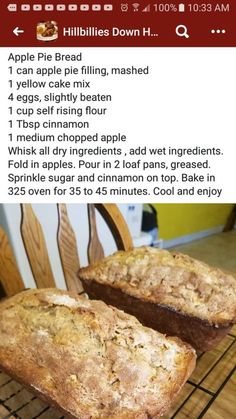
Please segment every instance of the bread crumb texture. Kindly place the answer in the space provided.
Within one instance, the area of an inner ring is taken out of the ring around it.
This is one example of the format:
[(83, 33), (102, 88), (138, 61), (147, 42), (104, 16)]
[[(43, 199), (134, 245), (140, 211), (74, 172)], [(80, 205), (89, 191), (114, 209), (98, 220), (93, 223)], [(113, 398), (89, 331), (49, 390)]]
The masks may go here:
[(166, 250), (148, 247), (141, 247), (127, 252), (123, 251), (119, 251), (97, 263), (86, 268), (82, 268), (79, 272), (79, 278), (87, 280), (93, 280), (117, 288), (130, 295), (148, 301), (164, 305), (172, 308), (178, 311), (207, 321), (212, 324), (232, 324), (236, 322), (236, 281), (234, 277), (226, 274), (216, 268), (211, 267), (206, 264), (181, 253), (171, 253)]
[(163, 335), (143, 326), (132, 316), (98, 301), (91, 301), (68, 292), (54, 289), (26, 291), (1, 303), (0, 308), (0, 366), (34, 390), (46, 400), (59, 407), (73, 418), (87, 419), (91, 418), (138, 419), (157, 418), (164, 413), (194, 368), (195, 362), (195, 352), (191, 347), (175, 338), (167, 338)]

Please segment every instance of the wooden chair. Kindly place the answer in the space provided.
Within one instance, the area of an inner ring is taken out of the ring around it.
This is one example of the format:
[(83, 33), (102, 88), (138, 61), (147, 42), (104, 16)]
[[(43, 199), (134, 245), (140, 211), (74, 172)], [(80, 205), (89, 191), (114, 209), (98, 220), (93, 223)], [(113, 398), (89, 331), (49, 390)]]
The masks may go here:
[[(43, 230), (30, 204), (21, 204), (21, 236), (36, 286), (38, 288), (56, 287), (56, 285), (44, 236)], [(121, 213), (116, 205), (112, 204), (88, 204), (89, 235), (88, 252), (88, 261), (91, 263), (102, 258), (105, 255), (97, 233), (95, 209), (99, 212), (110, 228), (118, 249), (121, 250), (127, 250), (133, 247), (132, 240), (126, 223)], [(80, 267), (80, 261), (76, 241), (76, 237), (69, 219), (66, 204), (58, 204), (58, 219), (57, 242), (61, 264), (67, 289), (75, 291), (79, 293), (83, 291), (82, 286), (77, 277), (77, 272)], [(20, 272), (7, 235), (3, 228), (0, 225), (0, 296), (11, 296), (21, 291), (25, 288), (24, 281)]]

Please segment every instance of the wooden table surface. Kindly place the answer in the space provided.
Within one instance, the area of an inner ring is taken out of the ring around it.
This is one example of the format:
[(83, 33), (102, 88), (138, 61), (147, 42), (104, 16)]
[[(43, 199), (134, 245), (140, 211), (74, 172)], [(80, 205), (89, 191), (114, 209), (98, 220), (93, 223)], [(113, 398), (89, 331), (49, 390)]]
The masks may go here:
[[(163, 419), (169, 419), (173, 418), (180, 419), (188, 418), (195, 419), (201, 418), (208, 419), (231, 419), (236, 418), (236, 325), (222, 342), (218, 346), (215, 350), (201, 354), (198, 359), (196, 368), (189, 380), (185, 385), (171, 409), (167, 415), (163, 416)], [(49, 407), (19, 384), (4, 373), (0, 371), (0, 418), (3, 419), (60, 419), (65, 418), (62, 414)]]

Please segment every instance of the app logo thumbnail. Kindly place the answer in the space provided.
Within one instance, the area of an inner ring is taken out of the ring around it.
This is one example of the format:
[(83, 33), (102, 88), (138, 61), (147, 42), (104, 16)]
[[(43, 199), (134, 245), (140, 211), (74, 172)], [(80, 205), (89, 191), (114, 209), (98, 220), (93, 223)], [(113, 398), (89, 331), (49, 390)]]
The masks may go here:
[(47, 21), (45, 22), (39, 22), (37, 25), (36, 34), (37, 32), (37, 39), (44, 42), (53, 41), (57, 39), (58, 37), (58, 29), (57, 22), (55, 21)]

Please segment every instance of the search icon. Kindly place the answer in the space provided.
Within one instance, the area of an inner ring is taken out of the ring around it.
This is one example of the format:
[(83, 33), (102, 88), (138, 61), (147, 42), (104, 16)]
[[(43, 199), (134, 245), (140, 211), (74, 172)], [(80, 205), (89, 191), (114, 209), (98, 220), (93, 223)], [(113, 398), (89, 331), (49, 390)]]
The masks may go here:
[(184, 25), (178, 25), (176, 28), (176, 34), (180, 37), (184, 37), (189, 38), (188, 31), (187, 27)]

